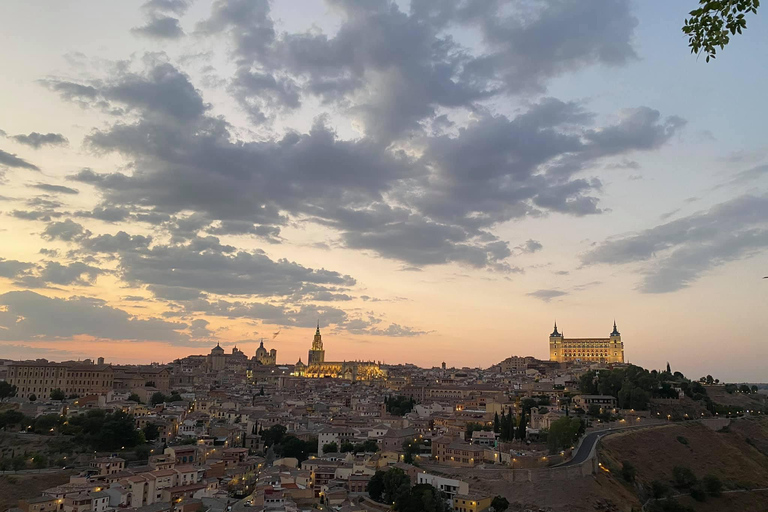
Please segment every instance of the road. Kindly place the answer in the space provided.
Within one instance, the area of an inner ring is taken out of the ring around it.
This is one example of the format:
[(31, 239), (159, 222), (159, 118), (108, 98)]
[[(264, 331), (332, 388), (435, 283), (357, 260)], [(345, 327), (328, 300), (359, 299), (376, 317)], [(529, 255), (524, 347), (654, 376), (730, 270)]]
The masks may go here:
[(650, 428), (657, 426), (665, 425), (666, 423), (647, 425), (640, 425), (624, 427), (613, 428), (605, 430), (591, 432), (585, 436), (576, 453), (569, 461), (553, 466), (554, 467), (566, 467), (580, 464), (586, 461), (589, 457), (593, 448), (601, 438), (607, 435), (621, 431), (638, 429), (643, 428)]

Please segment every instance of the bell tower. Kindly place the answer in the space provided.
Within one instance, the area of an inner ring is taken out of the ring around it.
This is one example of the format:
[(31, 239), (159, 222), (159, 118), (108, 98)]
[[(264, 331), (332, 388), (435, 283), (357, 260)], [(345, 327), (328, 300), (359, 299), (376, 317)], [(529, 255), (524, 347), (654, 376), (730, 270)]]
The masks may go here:
[(563, 361), (563, 336), (558, 330), (556, 320), (554, 326), (554, 331), (550, 335), (549, 339), (550, 349), (550, 361), (556, 361), (560, 362)]
[(609, 347), (608, 362), (613, 363), (624, 363), (624, 348), (620, 333), (617, 328), (616, 322), (614, 319), (613, 330), (610, 334), (609, 343)]
[(320, 364), (324, 362), (324, 357), (325, 353), (319, 326), (319, 319), (318, 321), (317, 328), (314, 336), (311, 348), (308, 354), (308, 365), (316, 364)]

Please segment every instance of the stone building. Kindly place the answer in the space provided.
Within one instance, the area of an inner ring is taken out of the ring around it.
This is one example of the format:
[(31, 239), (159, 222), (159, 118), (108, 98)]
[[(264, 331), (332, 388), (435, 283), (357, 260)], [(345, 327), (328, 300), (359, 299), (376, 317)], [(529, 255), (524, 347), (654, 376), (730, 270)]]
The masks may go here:
[(60, 363), (49, 362), (45, 360), (25, 361), (12, 362), (8, 365), (7, 378), (8, 383), (17, 387), (17, 396), (21, 398), (27, 398), (31, 395), (42, 398), (47, 398), (54, 389), (59, 389), (67, 395), (75, 394), (79, 396), (84, 396), (93, 394), (104, 395), (112, 389), (114, 374), (112, 365), (98, 365), (74, 362)]
[(550, 352), (550, 361), (563, 362), (577, 362), (624, 363), (624, 345), (614, 320), (613, 330), (607, 338), (565, 338), (563, 333), (558, 332), (556, 322), (553, 333), (549, 336)]
[(308, 355), (308, 362), (305, 366), (300, 359), (294, 368), (294, 375), (311, 378), (340, 378), (355, 381), (369, 381), (381, 379), (385, 379), (387, 375), (386, 370), (382, 369), (376, 361), (356, 361), (326, 362), (319, 322)]

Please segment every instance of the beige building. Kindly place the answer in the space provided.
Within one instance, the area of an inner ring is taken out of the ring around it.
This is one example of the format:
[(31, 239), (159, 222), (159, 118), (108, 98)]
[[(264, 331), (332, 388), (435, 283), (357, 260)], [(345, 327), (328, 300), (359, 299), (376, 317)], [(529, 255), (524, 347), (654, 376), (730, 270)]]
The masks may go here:
[(26, 398), (33, 394), (41, 398), (48, 398), (54, 389), (60, 389), (67, 395), (75, 394), (81, 396), (97, 394), (104, 395), (112, 389), (114, 373), (111, 365), (100, 365), (76, 363), (56, 363), (44, 361), (25, 361), (13, 362), (8, 365), (7, 382), (17, 387), (17, 397)]
[(624, 363), (624, 346), (615, 322), (614, 323), (613, 330), (607, 338), (565, 338), (563, 333), (559, 333), (555, 322), (554, 332), (549, 336), (550, 352), (550, 361), (561, 362), (577, 362)]

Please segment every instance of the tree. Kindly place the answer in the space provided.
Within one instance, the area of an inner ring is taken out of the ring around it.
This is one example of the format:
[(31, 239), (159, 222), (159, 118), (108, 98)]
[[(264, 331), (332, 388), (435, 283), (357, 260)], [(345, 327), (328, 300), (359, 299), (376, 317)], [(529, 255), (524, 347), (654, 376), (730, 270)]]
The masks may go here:
[(35, 402), (37, 399), (36, 393), (35, 395), (34, 393), (29, 395), (28, 400), (31, 402)]
[(748, 385), (744, 384), (743, 384), (739, 387), (739, 391), (742, 393), (746, 394), (750, 394), (751, 393), (751, 389)]
[(50, 398), (53, 400), (65, 400), (66, 396), (64, 392), (61, 389), (57, 388), (51, 391)]
[(503, 512), (507, 510), (509, 506), (509, 501), (503, 496), (498, 495), (493, 498), (491, 505), (492, 509), (493, 507), (494, 512)]
[(386, 503), (394, 502), (398, 503), (403, 497), (409, 493), (410, 489), (410, 478), (402, 469), (396, 468), (392, 468), (384, 474), (384, 498)]
[(493, 426), (493, 432), (496, 433), (500, 433), (500, 419), (497, 411), (494, 415)]
[(142, 430), (144, 434), (145, 439), (148, 441), (153, 441), (159, 438), (160, 434), (159, 426), (152, 422), (148, 422)]
[(759, 389), (756, 385), (752, 385), (750, 389), (751, 389), (751, 393), (755, 394), (758, 393)]
[(131, 401), (138, 403), (142, 403), (140, 397), (135, 393), (131, 393), (128, 398), (128, 399), (126, 400)]
[(4, 401), (8, 398), (16, 397), (17, 391), (17, 387), (5, 381), (0, 381), (0, 401)]
[(709, 474), (705, 476), (702, 480), (703, 487), (706, 492), (710, 495), (714, 497), (720, 496), (722, 492), (723, 484), (717, 476)]
[(675, 466), (673, 469), (673, 478), (676, 487), (683, 489), (690, 489), (697, 483), (697, 479), (695, 475), (691, 469), (685, 466)]
[(48, 458), (44, 455), (38, 453), (36, 454), (35, 454), (32, 461), (35, 468), (38, 469), (42, 469), (47, 467), (48, 465)]
[(17, 472), (25, 467), (26, 467), (26, 460), (23, 456), (19, 455), (19, 456), (14, 457), (11, 462), (12, 467), (15, 472)]
[(314, 452), (317, 445), (317, 439), (315, 438), (308, 441), (304, 441), (292, 435), (286, 435), (279, 446), (282, 456), (296, 458), (300, 463), (308, 459), (310, 453)]
[(393, 415), (400, 416), (404, 416), (410, 412), (411, 412), (416, 403), (414, 399), (404, 396), (399, 396), (395, 397), (385, 397), (386, 411)]
[(395, 509), (399, 512), (448, 512), (449, 508), (444, 494), (431, 485), (427, 484), (417, 484), (410, 489), (410, 491), (399, 496), (395, 501)]
[(666, 373), (671, 374), (672, 374), (670, 364), (671, 363), (667, 362), (666, 369)]
[(383, 502), (384, 484), (383, 478), (385, 473), (384, 471), (376, 471), (369, 481), (367, 485), (366, 490), (372, 500), (379, 502)]
[(636, 468), (628, 461), (624, 461), (622, 464), (621, 474), (623, 479), (632, 484), (635, 480), (637, 472)]
[(399, 501), (401, 497), (408, 494), (410, 490), (410, 477), (404, 473), (402, 469), (396, 468), (392, 468), (387, 471), (377, 471), (371, 478), (367, 486), (367, 491), (370, 497), (375, 501), (388, 504)]
[(550, 452), (555, 453), (567, 448), (571, 446), (578, 438), (581, 425), (581, 419), (563, 417), (551, 423), (547, 438), (547, 442)]
[(346, 453), (353, 452), (354, 450), (354, 444), (348, 441), (343, 441), (339, 449), (340, 453)]
[(322, 449), (323, 453), (337, 453), (338, 451), (338, 446), (336, 442), (332, 442), (330, 443), (324, 444)]
[(689, 18), (685, 19), (682, 31), (688, 36), (691, 53), (697, 54), (704, 53), (706, 57), (706, 62), (716, 58), (717, 46), (722, 50), (730, 42), (730, 37), (746, 29), (746, 14), (756, 14), (759, 6), (759, 0), (699, 0), (699, 8), (690, 11)]
[(281, 442), (284, 436), (287, 431), (286, 427), (282, 425), (277, 424), (272, 426), (268, 429), (261, 432), (262, 439), (263, 439), (266, 446), (271, 446), (277, 444)]
[(362, 443), (358, 443), (354, 445), (353, 453), (370, 452), (375, 452), (379, 451), (379, 447), (377, 441), (373, 439), (368, 439)]
[(166, 397), (163, 393), (158, 391), (158, 392), (153, 393), (150, 399), (150, 402), (152, 406), (157, 405), (165, 402), (166, 401)]
[(526, 438), (526, 425), (527, 421), (525, 408), (522, 409), (520, 417), (518, 427), (516, 432), (516, 436), (520, 441), (524, 441)]

